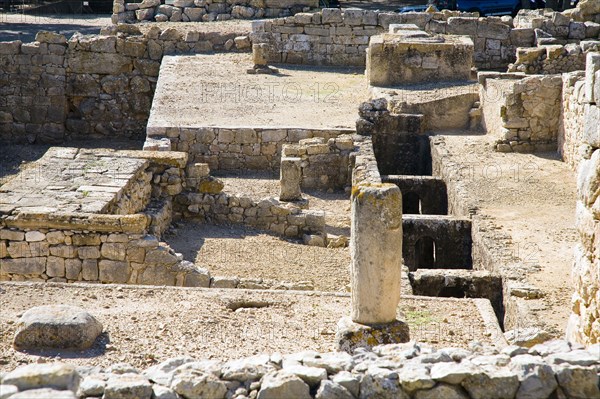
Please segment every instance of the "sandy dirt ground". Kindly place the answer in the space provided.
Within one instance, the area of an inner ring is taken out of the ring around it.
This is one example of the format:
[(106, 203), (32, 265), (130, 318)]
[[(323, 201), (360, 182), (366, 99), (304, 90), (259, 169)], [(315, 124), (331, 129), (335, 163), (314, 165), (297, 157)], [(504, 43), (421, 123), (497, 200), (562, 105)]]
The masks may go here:
[[(142, 369), (171, 357), (188, 356), (200, 359), (229, 359), (261, 353), (288, 353), (305, 350), (329, 351), (334, 349), (334, 337), (337, 321), (349, 312), (350, 300), (348, 296), (314, 293), (152, 287), (27, 283), (0, 283), (0, 370), (9, 370), (26, 363), (63, 359), (76, 364), (106, 366), (119, 362), (127, 362)], [(12, 349), (12, 338), (15, 333), (18, 319), (28, 308), (46, 304), (68, 304), (83, 307), (97, 317), (104, 327), (104, 334), (90, 351), (76, 353), (20, 353)], [(494, 343), (493, 335), (482, 327), (483, 323), (473, 302), (468, 299), (403, 297), (398, 313), (409, 323), (412, 339), (429, 343), (437, 347), (466, 347), (473, 340), (486, 344)]]
[(480, 215), (490, 216), (498, 231), (509, 235), (511, 246), (505, 249), (507, 258), (517, 259), (519, 270), (527, 283), (540, 289), (546, 295), (543, 299), (544, 308), (535, 310), (550, 332), (560, 336), (564, 334), (570, 311), (570, 299), (573, 291), (570, 276), (573, 260), (573, 249), (578, 239), (574, 225), (576, 197), (576, 180), (574, 172), (553, 153), (521, 154), (514, 153), (506, 154), (490, 151), (487, 137), (445, 136), (444, 139), (454, 159), (459, 161), (465, 168), (460, 172), (470, 197), (477, 200)]
[(286, 65), (279, 68), (279, 75), (246, 74), (247, 69), (253, 67), (251, 55), (247, 53), (230, 53), (228, 54), (184, 56), (164, 58), (149, 120), (149, 126), (164, 127), (180, 126), (191, 127), (213, 126), (218, 127), (256, 127), (316, 129), (321, 128), (355, 128), (356, 110), (361, 101), (369, 97), (362, 69), (350, 68), (300, 66)]
[(179, 223), (175, 232), (163, 237), (174, 250), (183, 254), (186, 260), (194, 261), (196, 265), (207, 268), (213, 276), (239, 277), (256, 279), (260, 278), (284, 282), (310, 282), (315, 290), (328, 291), (348, 291), (350, 256), (348, 248), (327, 248), (308, 246), (293, 240), (287, 240), (245, 227), (236, 225), (215, 226), (189, 222)]

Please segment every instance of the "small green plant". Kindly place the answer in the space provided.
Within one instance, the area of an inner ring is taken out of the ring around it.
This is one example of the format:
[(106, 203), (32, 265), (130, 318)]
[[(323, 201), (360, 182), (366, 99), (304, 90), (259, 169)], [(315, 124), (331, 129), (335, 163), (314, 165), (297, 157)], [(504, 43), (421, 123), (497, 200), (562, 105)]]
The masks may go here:
[(420, 326), (430, 324), (436, 322), (435, 318), (433, 316), (430, 311), (424, 310), (413, 310), (405, 312), (408, 325)]

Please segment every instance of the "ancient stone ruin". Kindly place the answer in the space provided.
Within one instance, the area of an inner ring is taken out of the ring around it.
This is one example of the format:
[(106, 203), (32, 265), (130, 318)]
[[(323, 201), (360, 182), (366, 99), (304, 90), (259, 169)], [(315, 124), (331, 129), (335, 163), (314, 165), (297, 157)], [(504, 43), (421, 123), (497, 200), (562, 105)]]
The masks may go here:
[(600, 0), (583, 0), (571, 11), (521, 10), (513, 19), (446, 10), (402, 13), (353, 8), (322, 8), (313, 0), (190, 1), (114, 0), (112, 19), (95, 35), (40, 31), (32, 42), (0, 41), (0, 317), (0, 399), (95, 398), (111, 399), (232, 398), (416, 398), (600, 398)]

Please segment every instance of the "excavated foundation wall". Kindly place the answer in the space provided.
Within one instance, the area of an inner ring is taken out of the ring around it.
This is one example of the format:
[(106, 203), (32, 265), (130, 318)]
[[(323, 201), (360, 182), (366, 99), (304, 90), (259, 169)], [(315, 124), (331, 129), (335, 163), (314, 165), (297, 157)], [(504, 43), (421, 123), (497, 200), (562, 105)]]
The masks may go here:
[(161, 0), (147, 0), (139, 2), (124, 0), (114, 0), (112, 22), (116, 24), (122, 22), (146, 22), (150, 21), (163, 22), (201, 22), (222, 21), (232, 19), (243, 19), (283, 17), (318, 7), (318, 0), (243, 0), (229, 1), (207, 0), (176, 0), (168, 4), (161, 4)]
[(588, 54), (585, 74), (566, 74), (563, 79), (565, 91), (563, 95), (562, 152), (564, 159), (577, 170), (577, 192), (576, 225), (580, 237), (580, 241), (575, 250), (575, 260), (572, 273), (575, 290), (572, 301), (573, 312), (568, 323), (567, 335), (569, 339), (585, 344), (600, 343), (600, 106), (600, 90), (596, 85), (600, 68), (600, 53)]
[(249, 39), (234, 45), (235, 33), (224, 34), (206, 33), (190, 31), (184, 36), (173, 28), (162, 30), (156, 26), (142, 34), (137, 27), (126, 25), (104, 29), (101, 35), (74, 35), (70, 40), (59, 34), (44, 32), (38, 34), (34, 43), (24, 43), (17, 41), (0, 43), (0, 141), (16, 143), (58, 143), (71, 139), (110, 138), (143, 138), (151, 106), (161, 60), (164, 54), (185, 54), (227, 50), (244, 50), (250, 47)]
[[(102, 214), (62, 212), (45, 212), (41, 206), (35, 210), (15, 213), (0, 211), (0, 281), (35, 281), (68, 282), (80, 281), (110, 283), (191, 286), (209, 287), (210, 275), (184, 260), (158, 239), (171, 222), (172, 198), (183, 189), (186, 159), (178, 154), (161, 152), (154, 160), (150, 155), (144, 167), (138, 175), (132, 177), (131, 181), (118, 196), (121, 200), (109, 209), (111, 214)], [(52, 149), (45, 156), (56, 156), (55, 162), (61, 161), (59, 152)], [(141, 151), (125, 152), (123, 156), (139, 156)]]
[(598, 31), (595, 26), (587, 29), (586, 25), (580, 22), (575, 23), (561, 14), (552, 12), (523, 19), (522, 23), (514, 25), (497, 17), (476, 18), (471, 14), (446, 11), (442, 13), (395, 13), (348, 9), (343, 10), (326, 8), (314, 14), (300, 13), (292, 17), (256, 22), (253, 26), (255, 42), (268, 44), (268, 49), (263, 49), (264, 55), (269, 62), (278, 62), (298, 64), (365, 66), (365, 52), (371, 36), (387, 31), (390, 24), (414, 24), (420, 29), (432, 34), (464, 35), (470, 37), (474, 44), (473, 64), (481, 69), (504, 69), (516, 60), (515, 54), (518, 47), (534, 47), (536, 42), (536, 29), (543, 28), (548, 36), (554, 36), (562, 40), (582, 40), (586, 38), (597, 39)]
[(551, 151), (556, 149), (561, 105), (562, 80), (559, 75), (535, 75), (527, 76), (511, 74), (479, 73), (480, 97), (483, 111), (482, 124), (494, 141), (496, 150), (502, 152), (520, 152)]

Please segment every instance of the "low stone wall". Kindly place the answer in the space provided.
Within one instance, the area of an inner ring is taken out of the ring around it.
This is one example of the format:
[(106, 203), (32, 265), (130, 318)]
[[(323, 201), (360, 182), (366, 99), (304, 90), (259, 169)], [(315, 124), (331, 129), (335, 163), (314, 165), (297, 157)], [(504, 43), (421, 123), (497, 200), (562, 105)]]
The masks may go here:
[(301, 159), (301, 188), (305, 189), (338, 190), (343, 189), (351, 184), (351, 162), (350, 157), (355, 148), (352, 137), (348, 135), (342, 135), (335, 138), (330, 138), (326, 143), (324, 138), (319, 137), (311, 139), (300, 140), (299, 144), (283, 145), (282, 157), (297, 157)]
[(219, 223), (230, 223), (241, 224), (266, 230), (278, 235), (288, 237), (301, 238), (306, 234), (322, 234), (325, 226), (325, 214), (321, 211), (304, 210), (290, 202), (281, 202), (274, 198), (266, 198), (258, 201), (248, 198), (226, 193), (213, 194), (205, 193), (185, 193), (176, 197), (175, 204), (175, 209), (177, 216), (189, 220), (195, 220), (200, 222)]
[[(553, 45), (530, 48), (517, 48), (517, 61), (513, 64), (509, 65), (508, 72), (523, 72), (529, 74), (553, 74), (569, 72), (585, 69), (585, 54), (580, 45), (576, 44), (569, 44), (565, 46), (559, 45)], [(593, 42), (599, 44), (600, 46), (600, 42)]]
[(304, 139), (313, 138), (321, 138), (328, 140), (344, 134), (353, 133), (350, 129), (290, 129), (256, 128), (252, 127), (228, 128), (201, 127), (195, 128), (175, 127), (165, 128), (148, 127), (147, 146), (155, 139), (165, 138), (170, 142), (170, 149), (188, 153), (190, 163), (208, 163), (211, 170), (278, 170), (280, 162), (283, 144), (294, 144)]
[(16, 395), (19, 399), (29, 397), (59, 397), (67, 399), (96, 396), (123, 397), (134, 391), (139, 399), (155, 397), (208, 397), (203, 393), (210, 392), (210, 398), (242, 397), (275, 398), (409, 398), (489, 398), (500, 397), (508, 399), (531, 397), (595, 398), (600, 396), (598, 385), (598, 348), (584, 350), (565, 341), (552, 341), (529, 349), (513, 346), (501, 349), (480, 346), (475, 350), (456, 348), (435, 349), (427, 345), (414, 342), (376, 346), (372, 351), (360, 350), (351, 355), (344, 352), (319, 353), (312, 351), (290, 354), (262, 354), (251, 357), (224, 362), (216, 360), (199, 360), (183, 357), (166, 360), (141, 372), (126, 364), (115, 365), (107, 369), (97, 368), (80, 374), (75, 366), (63, 363), (25, 365), (5, 374), (0, 381), (8, 392), (25, 391)]
[[(99, 213), (64, 211), (53, 212), (45, 210), (43, 201), (30, 211), (0, 207), (0, 281), (41, 281), (64, 282), (84, 281), (106, 283), (193, 286), (209, 287), (210, 279), (209, 273), (184, 260), (158, 238), (171, 223), (171, 199), (183, 190), (186, 181), (184, 168), (187, 162), (185, 154), (162, 152), (158, 153), (138, 151), (87, 150), (51, 148), (40, 162), (47, 166), (49, 158), (59, 163), (68, 160), (82, 168), (83, 176), (68, 170), (63, 173), (71, 173), (81, 195), (91, 199), (98, 192), (99, 198), (114, 197)], [(104, 170), (102, 158), (115, 162), (125, 160), (123, 167), (116, 166), (114, 176)], [(107, 173), (96, 185), (84, 185), (87, 174), (93, 175)], [(18, 175), (8, 185), (19, 184), (18, 179), (32, 177)], [(111, 185), (109, 180), (114, 178), (115, 184)], [(118, 183), (125, 178), (126, 184)]]
[[(524, 77), (512, 74), (505, 75), (490, 73), (479, 73), (479, 80), (481, 85), (480, 94), (483, 112), (483, 125), (494, 140), (496, 149), (502, 152), (520, 152), (551, 151), (557, 149), (557, 138), (561, 105), (562, 80), (560, 76), (554, 75), (537, 75)], [(492, 82), (498, 78), (501, 82)]]
[(201, 22), (222, 21), (232, 19), (243, 19), (285, 17), (303, 11), (308, 11), (319, 6), (318, 0), (246, 0), (231, 2), (208, 0), (175, 0), (170, 4), (164, 4), (159, 0), (145, 0), (141, 1), (121, 0), (114, 0), (112, 20), (114, 24), (125, 22), (131, 23), (152, 21), (161, 22)]
[(517, 47), (530, 47), (534, 45), (534, 28), (513, 29), (509, 22), (496, 17), (478, 18), (468, 13), (449, 12), (439, 13), (395, 13), (348, 9), (343, 10), (326, 8), (320, 12), (312, 14), (301, 13), (291, 17), (266, 21), (259, 21), (253, 24), (254, 43), (268, 43), (270, 48), (264, 55), (269, 62), (278, 63), (329, 65), (350, 65), (361, 66), (365, 65), (365, 53), (370, 37), (387, 31), (390, 24), (412, 24), (429, 33), (469, 36), (474, 44), (473, 62), (479, 69), (506, 68), (508, 64), (515, 61), (515, 51)]
[(248, 39), (233, 41), (240, 34), (232, 33), (223, 34), (188, 31), (185, 36), (173, 28), (162, 30), (158, 27), (153, 27), (142, 34), (136, 26), (120, 25), (104, 29), (101, 35), (74, 35), (68, 41), (64, 36), (53, 33), (40, 32), (33, 43), (11, 42), (0, 42), (0, 140), (15, 143), (59, 143), (69, 139), (112, 138), (122, 138), (143, 137), (151, 106), (161, 60), (164, 54), (183, 54), (231, 50), (247, 50), (251, 47)]
[(137, 234), (96, 232), (92, 223), (87, 230), (74, 230), (67, 226), (62, 229), (49, 229), (29, 230), (14, 228), (10, 229), (4, 228), (0, 229), (0, 281), (34, 281), (67, 282), (83, 281), (103, 283), (194, 286), (209, 287), (210, 277), (206, 271), (199, 270), (191, 263), (185, 262), (167, 246), (159, 241), (153, 236), (141, 232)]
[[(600, 122), (600, 93), (597, 88), (600, 66), (600, 54), (593, 53), (587, 55), (586, 74), (582, 84), (576, 82), (571, 101), (580, 103), (583, 96), (583, 117), (579, 116), (575, 121), (583, 121), (583, 128), (575, 134), (566, 135), (564, 148), (578, 148), (577, 158), (570, 157), (573, 164), (578, 162), (577, 177), (577, 189), (576, 225), (580, 240), (575, 252), (575, 262), (573, 266), (572, 274), (575, 290), (572, 301), (573, 312), (570, 318), (567, 331), (567, 338), (587, 345), (600, 342)], [(578, 87), (584, 90), (584, 96), (574, 94)], [(575, 111), (581, 111), (580, 104)], [(565, 84), (569, 84), (567, 75)]]

